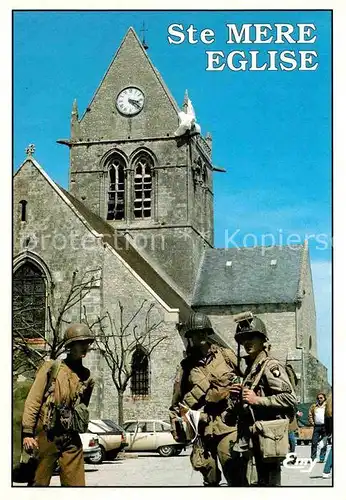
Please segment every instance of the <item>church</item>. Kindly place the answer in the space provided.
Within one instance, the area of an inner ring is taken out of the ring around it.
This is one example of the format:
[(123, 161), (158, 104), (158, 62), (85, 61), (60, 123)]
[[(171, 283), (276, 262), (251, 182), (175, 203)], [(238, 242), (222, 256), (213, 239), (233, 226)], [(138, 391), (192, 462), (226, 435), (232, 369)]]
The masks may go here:
[[(91, 273), (95, 278), (89, 283), (88, 290), (65, 311), (64, 322), (94, 321), (108, 314), (116, 329), (120, 311), (122, 324), (134, 325), (128, 330), (136, 340), (136, 331), (149, 331), (146, 349), (134, 340), (130, 356), (134, 374), (123, 393), (124, 419), (149, 417), (167, 419), (176, 369), (183, 356), (185, 346), (179, 325), (184, 324), (192, 310), (208, 314), (215, 330), (214, 342), (235, 348), (233, 315), (250, 310), (265, 322), (270, 339), (272, 355), (293, 366), (299, 379), (297, 393), (300, 402), (314, 401), (316, 392), (327, 387), (327, 370), (317, 359), (316, 319), (308, 245), (242, 248), (214, 248), (213, 178), (220, 170), (212, 162), (212, 139), (209, 133), (204, 138), (196, 126), (177, 136), (181, 113), (187, 113), (189, 102), (187, 94), (180, 109), (133, 28), (129, 29), (83, 115), (79, 113), (77, 101), (72, 104), (70, 137), (57, 141), (70, 151), (68, 191), (61, 187), (51, 179), (36, 159), (33, 145), (28, 146), (26, 157), (13, 177), (13, 245), (14, 257), (13, 278), (15, 293), (24, 299), (28, 295), (37, 304), (41, 304), (40, 313), (30, 319), (48, 340), (51, 289), (57, 309), (66, 299), (74, 272), (83, 277)], [(101, 349), (96, 344), (85, 359), (96, 381), (91, 407), (92, 417), (118, 419), (117, 393), (110, 368)], [(28, 332), (28, 342), (41, 342)]]

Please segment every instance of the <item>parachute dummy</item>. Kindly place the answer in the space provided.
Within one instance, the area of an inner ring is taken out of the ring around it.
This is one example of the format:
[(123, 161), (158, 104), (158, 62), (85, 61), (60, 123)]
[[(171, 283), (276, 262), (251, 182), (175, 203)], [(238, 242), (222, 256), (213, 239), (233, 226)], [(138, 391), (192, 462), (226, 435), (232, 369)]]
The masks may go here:
[(186, 111), (181, 111), (178, 113), (179, 121), (179, 127), (174, 133), (175, 136), (182, 136), (188, 131), (197, 133), (201, 133), (201, 127), (197, 124), (194, 109), (191, 100), (187, 97), (186, 106)]

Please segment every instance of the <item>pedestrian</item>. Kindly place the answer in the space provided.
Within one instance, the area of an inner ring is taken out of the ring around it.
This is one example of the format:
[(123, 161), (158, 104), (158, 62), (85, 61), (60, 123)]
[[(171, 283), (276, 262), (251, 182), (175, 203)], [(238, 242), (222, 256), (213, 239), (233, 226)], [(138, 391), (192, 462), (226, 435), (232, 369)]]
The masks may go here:
[[(332, 393), (330, 393), (326, 400), (325, 418), (325, 422), (326, 434), (328, 437), (332, 438), (333, 429), (332, 412)], [(332, 455), (333, 457), (332, 448), (333, 445), (331, 445), (327, 456), (323, 471), (322, 478), (327, 479), (331, 477), (332, 463)]]
[(316, 399), (316, 403), (312, 404), (309, 409), (308, 418), (309, 424), (313, 426), (313, 431), (311, 449), (311, 459), (314, 460), (316, 459), (318, 445), (322, 440), (323, 444), (320, 451), (319, 462), (323, 464), (327, 450), (327, 441), (325, 423), (326, 395), (322, 392), (318, 392)]
[(33, 486), (49, 486), (58, 458), (60, 467), (60, 480), (62, 486), (85, 486), (85, 479), (83, 450), (81, 440), (78, 432), (85, 432), (88, 422), (88, 412), (86, 408), (89, 403), (94, 384), (89, 369), (83, 366), (82, 360), (86, 355), (89, 347), (94, 340), (92, 333), (85, 324), (73, 324), (66, 330), (64, 338), (67, 357), (60, 363), (52, 385), (47, 388), (47, 382), (50, 378), (50, 371), (59, 361), (48, 360), (42, 365), (37, 374), (26, 400), (22, 419), (23, 441), (23, 448), (27, 453), (36, 452), (38, 463), (34, 479)]
[[(235, 387), (231, 389), (231, 398), (241, 397), (242, 409), (238, 418), (238, 441), (233, 450), (242, 453), (249, 451), (253, 452), (257, 474), (257, 482), (259, 486), (281, 486), (281, 471), (280, 462), (286, 455), (288, 451), (288, 420), (295, 411), (295, 407), (297, 402), (295, 394), (284, 366), (277, 360), (268, 355), (269, 341), (265, 325), (262, 320), (255, 316), (250, 311), (238, 315), (234, 318), (237, 323), (235, 338), (239, 346), (243, 346), (247, 354), (245, 358), (247, 367), (244, 373), (243, 389)], [(276, 435), (276, 440), (272, 440), (272, 435)]]
[(188, 343), (185, 359), (182, 360), (174, 383), (172, 403), (170, 409), (170, 413), (173, 435), (179, 441), (177, 425), (188, 409), (201, 411), (198, 427), (198, 439), (194, 442), (190, 460), (193, 468), (202, 473), (204, 486), (218, 486), (221, 479), (221, 474), (218, 464), (219, 460), (228, 485), (239, 486), (239, 475), (231, 458), (231, 451), (236, 438), (236, 420), (234, 415), (226, 413), (230, 388), (234, 382), (238, 381), (241, 373), (237, 367), (237, 358), (233, 350), (220, 347), (212, 342), (210, 337), (214, 332), (209, 318), (201, 313), (192, 313), (182, 331)]

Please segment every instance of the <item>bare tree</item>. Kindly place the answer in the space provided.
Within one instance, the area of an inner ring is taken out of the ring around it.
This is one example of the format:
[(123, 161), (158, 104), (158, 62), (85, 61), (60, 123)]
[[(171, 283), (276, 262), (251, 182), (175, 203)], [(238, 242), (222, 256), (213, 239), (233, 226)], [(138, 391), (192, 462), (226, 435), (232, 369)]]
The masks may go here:
[(63, 330), (69, 322), (68, 316), (72, 309), (82, 303), (84, 298), (90, 293), (90, 288), (99, 280), (94, 276), (98, 269), (85, 271), (80, 277), (77, 269), (72, 274), (70, 284), (65, 297), (57, 299), (56, 294), (56, 286), (54, 282), (50, 284), (47, 295), (47, 327), (43, 330), (38, 328), (31, 319), (37, 310), (37, 306), (27, 301), (24, 305), (20, 302), (19, 297), (13, 297), (13, 375), (17, 376), (31, 370), (36, 370), (41, 363), (48, 357), (51, 359), (55, 359), (62, 353), (64, 345), (63, 338)]
[(108, 311), (102, 318), (98, 317), (96, 321), (88, 326), (95, 332), (96, 343), (98, 347), (103, 353), (104, 358), (110, 370), (112, 379), (118, 395), (118, 420), (121, 426), (124, 417), (123, 412), (123, 397), (129, 383), (134, 374), (134, 368), (132, 362), (132, 358), (133, 354), (137, 348), (143, 349), (148, 359), (154, 350), (168, 336), (156, 335), (155, 333), (164, 321), (152, 321), (150, 317), (153, 308), (155, 304), (151, 303), (145, 312), (144, 308), (147, 302), (145, 299), (140, 306), (132, 315), (129, 320), (125, 320), (124, 316), (124, 307), (119, 300), (118, 305), (118, 316), (113, 318)]

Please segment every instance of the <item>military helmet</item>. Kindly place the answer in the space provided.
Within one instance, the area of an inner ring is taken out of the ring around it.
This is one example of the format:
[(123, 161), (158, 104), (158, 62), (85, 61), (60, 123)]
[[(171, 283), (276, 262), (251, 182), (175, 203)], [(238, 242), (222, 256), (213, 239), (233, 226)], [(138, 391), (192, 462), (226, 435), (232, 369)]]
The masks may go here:
[(192, 332), (201, 331), (207, 331), (209, 335), (214, 334), (214, 331), (210, 320), (208, 316), (203, 313), (199, 312), (192, 312), (185, 326), (185, 337), (187, 338), (191, 337)]
[(86, 324), (78, 323), (74, 323), (69, 326), (64, 335), (64, 343), (65, 347), (76, 341), (83, 341), (88, 340), (90, 343), (94, 342), (94, 337), (92, 333)]
[(262, 335), (266, 341), (270, 341), (269, 340), (264, 322), (259, 318), (253, 315), (249, 310), (248, 312), (237, 314), (233, 319), (237, 324), (235, 336), (235, 340), (239, 343), (241, 343), (241, 336), (251, 333), (256, 333)]

